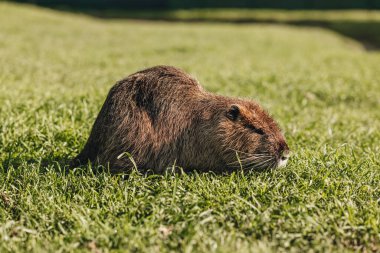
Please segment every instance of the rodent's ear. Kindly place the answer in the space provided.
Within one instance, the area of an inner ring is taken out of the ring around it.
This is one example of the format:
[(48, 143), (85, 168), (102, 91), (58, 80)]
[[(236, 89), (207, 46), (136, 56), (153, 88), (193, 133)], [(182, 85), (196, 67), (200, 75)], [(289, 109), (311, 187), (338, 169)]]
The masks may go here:
[(234, 121), (239, 117), (240, 113), (240, 109), (238, 105), (231, 105), (226, 114), (228, 118)]

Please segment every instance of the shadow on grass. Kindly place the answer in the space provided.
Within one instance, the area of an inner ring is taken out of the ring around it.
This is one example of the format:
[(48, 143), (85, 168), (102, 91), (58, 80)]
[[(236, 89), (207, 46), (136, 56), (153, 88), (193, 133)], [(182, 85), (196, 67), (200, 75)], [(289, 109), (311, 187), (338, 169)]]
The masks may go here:
[(370, 12), (362, 10), (360, 15), (365, 18), (357, 19), (355, 15), (354, 17), (331, 18), (331, 11), (330, 16), (326, 15), (320, 10), (317, 15), (308, 16), (313, 10), (306, 10), (295, 13), (285, 11), (273, 10), (273, 15), (271, 10), (263, 10), (264, 16), (259, 10), (247, 9), (226, 9), (225, 13), (220, 9), (215, 12), (212, 10), (198, 10), (194, 9), (182, 10), (171, 9), (165, 10), (161, 9), (155, 10), (147, 10), (105, 9), (100, 10), (96, 9), (71, 7), (53, 6), (48, 4), (39, 6), (61, 11), (77, 14), (82, 14), (103, 19), (127, 19), (131, 20), (177, 22), (193, 22), (248, 24), (278, 24), (305, 27), (319, 27), (331, 30), (341, 35), (355, 40), (362, 44), (367, 51), (375, 51), (380, 50), (380, 20), (374, 20), (369, 18)]
[(270, 169), (266, 170), (262, 169), (252, 170), (238, 169), (230, 170), (232, 169), (227, 169), (215, 171), (191, 170), (187, 170), (179, 167), (169, 168), (163, 173), (156, 173), (152, 170), (140, 171), (138, 169), (132, 168), (117, 172), (113, 172), (110, 169), (100, 165), (85, 164), (77, 166), (71, 166), (71, 162), (74, 157), (70, 157), (62, 155), (57, 156), (53, 155), (47, 155), (47, 156), (35, 159), (34, 158), (28, 159), (17, 157), (9, 157), (3, 160), (0, 164), (0, 169), (1, 173), (8, 173), (9, 170), (17, 170), (26, 166), (33, 166), (38, 168), (39, 173), (43, 174), (52, 170), (58, 173), (67, 174), (74, 170), (78, 172), (79, 171), (85, 172), (91, 170), (96, 175), (104, 173), (115, 175), (122, 175), (125, 180), (129, 178), (130, 174), (139, 174), (148, 177), (163, 176), (167, 174), (180, 175), (185, 174), (189, 176), (193, 176), (207, 174), (218, 176), (227, 176), (236, 173), (242, 173), (246, 175), (256, 175), (271, 171)]
[(269, 19), (249, 18), (211, 18), (191, 18), (193, 17), (184, 18), (173, 16), (170, 11), (144, 12), (145, 11), (137, 12), (115, 12), (112, 16), (112, 11), (101, 13), (103, 12), (87, 11), (82, 13), (97, 17), (97, 18), (116, 19), (124, 19), (143, 20), (154, 21), (177, 22), (202, 23), (200, 22), (217, 23), (250, 24), (265, 24), (288, 25), (302, 27), (318, 27), (328, 29), (361, 43), (364, 48), (368, 51), (375, 51), (380, 50), (380, 21), (362, 21), (340, 20), (327, 21), (325, 20), (313, 20), (303, 19), (286, 21), (286, 20)]
[(20, 154), (12, 154), (10, 153), (7, 157), (0, 162), (0, 169), (1, 173), (6, 173), (10, 170), (16, 170), (23, 169), (30, 166), (38, 169), (40, 173), (44, 173), (52, 169), (58, 172), (65, 172), (65, 173), (69, 171), (69, 165), (72, 158), (65, 155), (55, 155), (49, 154), (43, 157), (26, 157)]

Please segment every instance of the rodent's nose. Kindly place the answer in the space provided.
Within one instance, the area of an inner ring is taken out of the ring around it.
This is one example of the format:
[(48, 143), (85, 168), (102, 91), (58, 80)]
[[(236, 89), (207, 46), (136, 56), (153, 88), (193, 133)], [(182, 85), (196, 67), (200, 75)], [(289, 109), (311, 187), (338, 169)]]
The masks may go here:
[(286, 150), (282, 153), (281, 160), (284, 161), (288, 160), (290, 156), (290, 152), (287, 150)]
[(279, 168), (284, 167), (285, 167), (290, 156), (290, 154), (289, 150), (284, 150), (282, 154), (279, 161), (278, 162), (278, 166)]

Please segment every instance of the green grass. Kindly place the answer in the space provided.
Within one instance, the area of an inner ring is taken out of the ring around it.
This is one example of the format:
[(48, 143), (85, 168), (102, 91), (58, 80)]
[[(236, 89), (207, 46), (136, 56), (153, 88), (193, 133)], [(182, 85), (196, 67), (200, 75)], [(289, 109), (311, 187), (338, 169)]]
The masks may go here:
[(331, 11), (311, 10), (282, 10), (260, 9), (213, 9), (159, 10), (136, 10), (133, 11), (112, 9), (106, 10), (76, 9), (58, 8), (61, 10), (72, 11), (78, 13), (83, 13), (103, 18), (120, 18), (137, 19), (159, 20), (189, 22), (195, 22), (244, 23), (267, 23), (284, 24), (300, 26), (313, 26), (326, 28), (343, 35), (357, 40), (361, 42), (369, 49), (380, 49), (380, 11), (376, 10), (335, 10)]
[[(85, 251), (201, 252), (336, 251), (380, 251), (380, 109), (380, 53), (375, 51), (367, 52), (356, 42), (325, 29), (260, 24), (198, 24), (104, 20), (21, 5), (0, 3), (0, 252)], [(116, 81), (133, 72), (158, 63), (178, 66), (195, 75), (207, 90), (221, 94), (256, 99), (272, 113), (284, 130), (293, 153), (287, 168), (269, 172), (244, 174), (238, 171), (230, 175), (198, 174), (173, 174), (144, 176), (135, 172), (128, 176), (116, 175), (85, 167), (65, 174), (62, 161), (75, 155), (81, 149), (108, 90)]]

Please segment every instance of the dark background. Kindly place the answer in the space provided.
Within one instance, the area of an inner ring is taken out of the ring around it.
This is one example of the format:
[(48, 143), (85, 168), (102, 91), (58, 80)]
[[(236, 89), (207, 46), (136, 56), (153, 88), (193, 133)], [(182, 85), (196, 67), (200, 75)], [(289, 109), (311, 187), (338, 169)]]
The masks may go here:
[(38, 5), (54, 7), (74, 7), (98, 9), (111, 8), (140, 9), (176, 9), (199, 8), (254, 8), (289, 9), (380, 9), (380, 0), (234, 0), (154, 0), (12, 0), (16, 2), (30, 3)]

